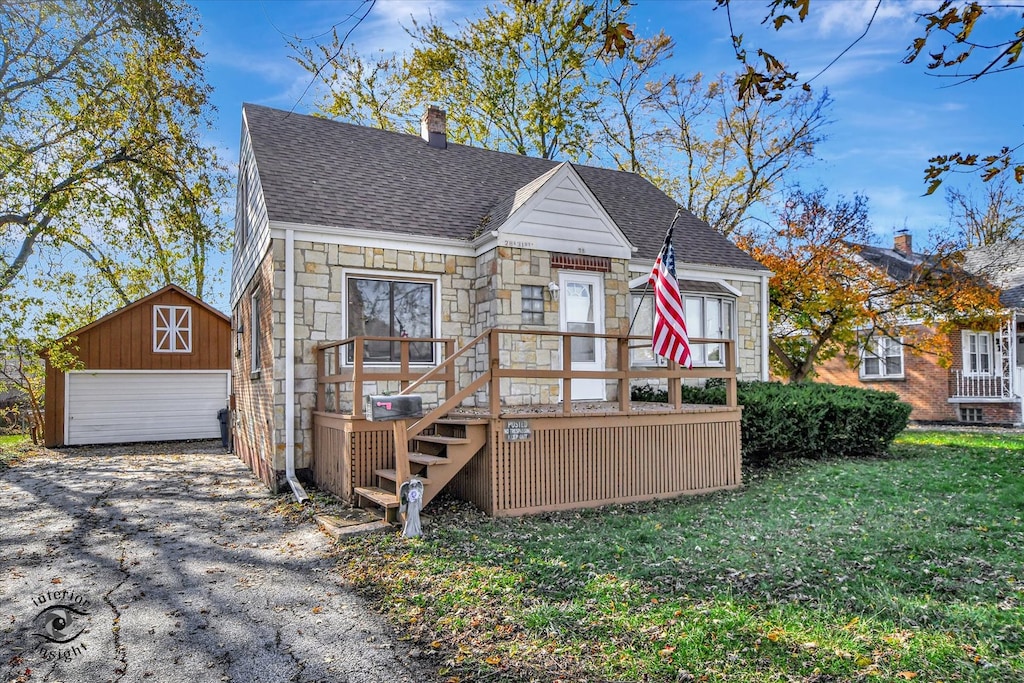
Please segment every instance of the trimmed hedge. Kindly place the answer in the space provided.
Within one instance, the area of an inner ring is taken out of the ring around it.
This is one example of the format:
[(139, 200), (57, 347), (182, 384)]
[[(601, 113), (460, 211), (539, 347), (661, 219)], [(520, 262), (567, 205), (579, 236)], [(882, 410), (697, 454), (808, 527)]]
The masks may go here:
[[(815, 383), (790, 384), (755, 382), (739, 382), (738, 399), (743, 408), (741, 426), (744, 462), (754, 465), (763, 465), (798, 458), (837, 458), (877, 455), (885, 452), (892, 441), (907, 425), (911, 407), (900, 401), (895, 393)], [(704, 388), (683, 386), (682, 397), (685, 403), (725, 404), (725, 390), (720, 385)], [(667, 395), (664, 390), (654, 390), (649, 387), (635, 387), (632, 393), (633, 401), (666, 401)]]

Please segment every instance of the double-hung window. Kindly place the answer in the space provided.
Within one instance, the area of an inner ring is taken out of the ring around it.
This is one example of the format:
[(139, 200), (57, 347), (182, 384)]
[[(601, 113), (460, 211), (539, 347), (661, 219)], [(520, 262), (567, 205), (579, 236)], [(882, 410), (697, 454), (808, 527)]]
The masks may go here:
[(995, 361), (994, 356), (995, 342), (993, 333), (965, 330), (962, 334), (963, 356), (963, 368), (965, 374), (977, 376), (993, 375), (995, 367)]
[(900, 378), (904, 377), (903, 346), (900, 340), (882, 336), (873, 337), (861, 345), (861, 353), (860, 376), (863, 379), (887, 379)]
[[(733, 339), (734, 302), (733, 298), (683, 293), (684, 317), (688, 335), (691, 339), (698, 338)], [(652, 334), (654, 323), (654, 299), (652, 293), (634, 292), (632, 296), (632, 309), (636, 316), (633, 333), (639, 335)], [(690, 344), (693, 366), (704, 367), (720, 367), (725, 365), (725, 346), (721, 344)], [(664, 359), (655, 356), (649, 346), (632, 349), (632, 363), (640, 365), (664, 364)]]
[[(434, 282), (381, 279), (366, 277), (349, 277), (347, 281), (347, 336), (407, 338), (434, 338)], [(401, 361), (401, 342), (385, 340), (368, 340), (365, 344), (364, 361), (376, 363), (396, 363)], [(434, 344), (427, 342), (409, 344), (409, 360), (415, 363), (434, 363)], [(353, 358), (349, 350), (349, 362)]]

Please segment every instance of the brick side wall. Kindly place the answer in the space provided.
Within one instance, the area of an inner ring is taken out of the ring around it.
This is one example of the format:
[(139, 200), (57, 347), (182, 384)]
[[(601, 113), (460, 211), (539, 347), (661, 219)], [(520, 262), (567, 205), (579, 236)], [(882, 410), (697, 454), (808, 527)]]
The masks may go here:
[[(284, 462), (277, 454), (274, 426), (274, 371), (272, 339), (275, 335), (271, 304), (274, 260), (268, 252), (260, 263), (252, 278), (246, 285), (232, 312), (233, 329), (237, 329), (240, 322), (244, 329), (240, 346), (237, 335), (233, 332), (232, 377), (232, 391), (234, 399), (233, 424), (233, 440), (235, 452), (269, 488), (278, 491), (283, 480)], [(257, 376), (251, 369), (251, 326), (250, 322), (252, 294), (257, 288), (261, 291), (262, 366)]]
[(845, 358), (834, 358), (819, 368), (815, 380), (831, 384), (894, 392), (912, 407), (910, 420), (948, 422), (957, 420), (957, 414), (954, 406), (948, 402), (948, 383), (949, 370), (938, 365), (937, 358), (929, 355), (917, 355), (907, 352), (904, 356), (904, 379), (860, 380), (858, 368), (850, 366)]

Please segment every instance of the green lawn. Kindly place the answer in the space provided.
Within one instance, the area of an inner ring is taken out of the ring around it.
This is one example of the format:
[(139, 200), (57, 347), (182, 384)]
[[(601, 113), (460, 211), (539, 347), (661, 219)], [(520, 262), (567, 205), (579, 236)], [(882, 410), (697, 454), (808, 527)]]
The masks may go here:
[(374, 536), (341, 543), (339, 572), (376, 599), (424, 653), (434, 653), (442, 680), (564, 681), (903, 681), (1022, 681), (1024, 670), (1024, 437), (910, 431), (900, 438), (886, 459), (810, 463), (784, 470), (748, 473), (745, 490), (666, 502), (508, 520), (490, 520), (462, 504), (431, 504), (432, 527), (426, 540), (407, 541), (395, 536)]
[(31, 443), (28, 437), (24, 435), (0, 435), (0, 471), (5, 469), (18, 459), (24, 456), (25, 449)]

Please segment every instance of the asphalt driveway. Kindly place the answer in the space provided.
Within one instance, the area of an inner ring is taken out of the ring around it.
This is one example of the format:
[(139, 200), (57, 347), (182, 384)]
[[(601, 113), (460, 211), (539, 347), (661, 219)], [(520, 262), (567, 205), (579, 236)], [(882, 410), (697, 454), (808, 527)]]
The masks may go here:
[(311, 523), (292, 523), (272, 510), (275, 500), (236, 457), (225, 453), (218, 442), (69, 449), (25, 460), (0, 475), (0, 669), (6, 681), (319, 681), (364, 682), (427, 680), (376, 614), (335, 579), (327, 550), (332, 542)]

